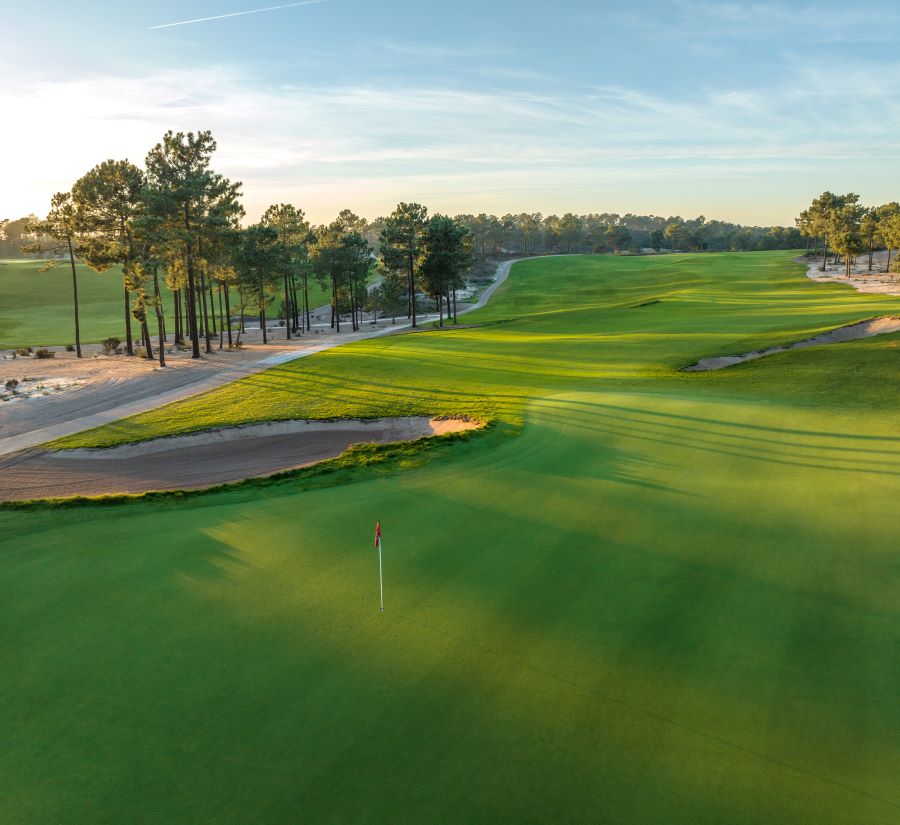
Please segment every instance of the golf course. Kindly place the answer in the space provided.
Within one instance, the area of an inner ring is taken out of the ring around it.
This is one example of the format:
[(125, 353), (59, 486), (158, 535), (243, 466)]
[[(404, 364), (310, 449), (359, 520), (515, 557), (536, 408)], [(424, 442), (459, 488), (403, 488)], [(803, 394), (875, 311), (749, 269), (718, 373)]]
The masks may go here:
[[(0, 349), (29, 346), (61, 346), (75, 343), (72, 315), (72, 275), (69, 262), (61, 259), (51, 270), (41, 271), (46, 264), (44, 260), (0, 260)], [(104, 272), (98, 272), (79, 262), (76, 266), (82, 342), (96, 343), (110, 336), (124, 337), (122, 267), (117, 265)], [(316, 307), (328, 302), (328, 293), (313, 280), (310, 284), (310, 305)], [(169, 316), (172, 312), (172, 294), (167, 290), (162, 291), (163, 307)], [(232, 298), (235, 307), (239, 306), (238, 294), (233, 289)]]
[[(355, 341), (109, 425), (58, 439), (52, 449), (103, 447), (264, 421), (426, 416), (479, 421), (480, 429), (404, 443), (358, 446), (324, 463), (214, 491), (2, 506), (0, 560), (0, 823), (83, 825), (122, 823), (610, 823), (686, 825), (885, 825), (900, 822), (900, 574), (896, 515), (900, 502), (900, 333), (783, 352), (717, 371), (684, 372), (702, 359), (777, 347), (876, 317), (900, 316), (900, 298), (810, 281), (795, 252), (556, 256), (519, 261), (488, 304), (447, 327)], [(85, 297), (85, 337), (116, 333), (121, 311), (114, 297), (91, 318)], [(27, 335), (0, 323), (6, 343), (54, 343), (35, 306)], [(382, 525), (385, 612), (379, 612), (375, 522)]]

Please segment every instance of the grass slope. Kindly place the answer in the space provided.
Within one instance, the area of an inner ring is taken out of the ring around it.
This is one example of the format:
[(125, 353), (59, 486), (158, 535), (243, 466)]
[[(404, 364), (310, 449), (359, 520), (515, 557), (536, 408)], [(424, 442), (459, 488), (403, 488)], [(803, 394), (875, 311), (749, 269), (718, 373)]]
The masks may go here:
[[(50, 346), (74, 343), (73, 304), (71, 270), (67, 262), (42, 274), (39, 270), (43, 262), (31, 260), (0, 260), (0, 349), (22, 346)], [(76, 267), (78, 282), (81, 333), (83, 343), (97, 342), (112, 335), (124, 337), (124, 302), (121, 267), (114, 267), (103, 273), (98, 273), (79, 263)], [(314, 307), (329, 303), (329, 296), (314, 282), (310, 289), (310, 304)], [(167, 317), (171, 326), (174, 311), (170, 291), (163, 291)], [(133, 334), (138, 337), (136, 321), (132, 326)], [(276, 298), (275, 305), (280, 306), (281, 300)], [(238, 307), (236, 295), (233, 306)]]
[[(0, 513), (1, 705), (4, 709), (0, 819), (15, 822), (367, 822), (892, 823), (900, 817), (900, 629), (895, 503), (900, 495), (900, 418), (896, 406), (900, 336), (788, 353), (715, 374), (683, 375), (675, 369), (702, 356), (801, 338), (829, 326), (900, 309), (900, 302), (809, 283), (783, 253), (659, 259), (563, 259), (523, 263), (477, 321), (516, 320), (466, 331), (410, 335), (341, 348), (218, 391), (91, 437), (108, 441), (205, 424), (278, 416), (422, 410), (490, 415), (502, 423), (490, 433), (436, 451), (414, 471), (385, 475), (357, 472), (354, 484), (301, 491), (301, 481), (218, 493), (197, 499), (80, 509)], [(387, 613), (379, 615), (371, 528), (378, 517), (385, 525)]]

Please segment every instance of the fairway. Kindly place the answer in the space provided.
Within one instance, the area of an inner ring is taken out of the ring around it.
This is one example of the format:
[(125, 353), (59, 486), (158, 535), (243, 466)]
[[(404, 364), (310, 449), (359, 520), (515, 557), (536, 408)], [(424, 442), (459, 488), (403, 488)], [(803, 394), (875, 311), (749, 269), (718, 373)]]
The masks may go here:
[[(557, 258), (520, 262), (487, 307), (465, 317), (476, 328), (402, 335), (350, 344), (60, 443), (69, 446), (109, 445), (228, 424), (291, 418), (455, 414), (492, 421), (492, 427), (438, 448), (416, 448), (364, 465), (196, 497), (92, 507), (0, 511), (1, 821), (37, 823), (206, 822), (465, 823), (894, 823), (900, 820), (900, 569), (896, 550), (900, 493), (900, 334), (788, 352), (713, 373), (681, 373), (697, 360), (801, 340), (840, 325), (900, 311), (900, 299), (810, 282), (788, 252), (749, 254)], [(385, 614), (379, 614), (373, 527), (384, 527)]]
[[(29, 260), (0, 260), (0, 349), (24, 346), (58, 346), (75, 343), (71, 268), (66, 260), (52, 270), (40, 272), (43, 261)], [(99, 273), (82, 264), (76, 264), (78, 285), (81, 335), (83, 343), (96, 343), (110, 336), (124, 337), (124, 303), (122, 270), (120, 266), (114, 266), (105, 272)], [(310, 306), (317, 307), (329, 302), (328, 294), (312, 280), (310, 286)], [(162, 293), (168, 323), (171, 327), (173, 315), (172, 293), (164, 288)], [(238, 297), (234, 292), (231, 307), (237, 313)], [(132, 333), (139, 336), (137, 323), (132, 321)]]

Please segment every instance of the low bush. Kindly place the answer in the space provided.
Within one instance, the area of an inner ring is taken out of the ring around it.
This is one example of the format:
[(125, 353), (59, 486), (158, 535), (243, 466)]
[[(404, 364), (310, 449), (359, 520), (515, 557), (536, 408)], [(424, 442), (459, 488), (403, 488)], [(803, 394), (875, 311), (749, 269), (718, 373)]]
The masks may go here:
[(101, 343), (102, 348), (105, 355), (111, 355), (119, 353), (119, 347), (121, 343), (121, 339), (117, 337), (113, 336), (103, 340)]
[(15, 392), (20, 382), (16, 378), (11, 378), (6, 381), (4, 386), (7, 391), (11, 392)]
[(74, 352), (76, 348), (75, 347), (75, 346), (71, 344), (67, 344), (65, 348), (66, 352)]
[(26, 357), (31, 356), (33, 351), (29, 345), (28, 347), (20, 347), (15, 350), (15, 355), (21, 357)]
[(50, 359), (55, 357), (55, 351), (49, 349), (44, 347), (40, 347), (35, 351), (34, 356), (37, 359)]

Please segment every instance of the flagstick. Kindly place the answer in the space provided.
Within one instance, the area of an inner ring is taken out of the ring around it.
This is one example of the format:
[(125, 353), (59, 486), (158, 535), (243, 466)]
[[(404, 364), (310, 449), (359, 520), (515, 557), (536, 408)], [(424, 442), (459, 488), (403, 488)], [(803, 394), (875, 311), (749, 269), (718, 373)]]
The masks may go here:
[(384, 612), (383, 582), (382, 563), (382, 541), (379, 536), (378, 546), (379, 566), (380, 601), (380, 608), (381, 612)]

